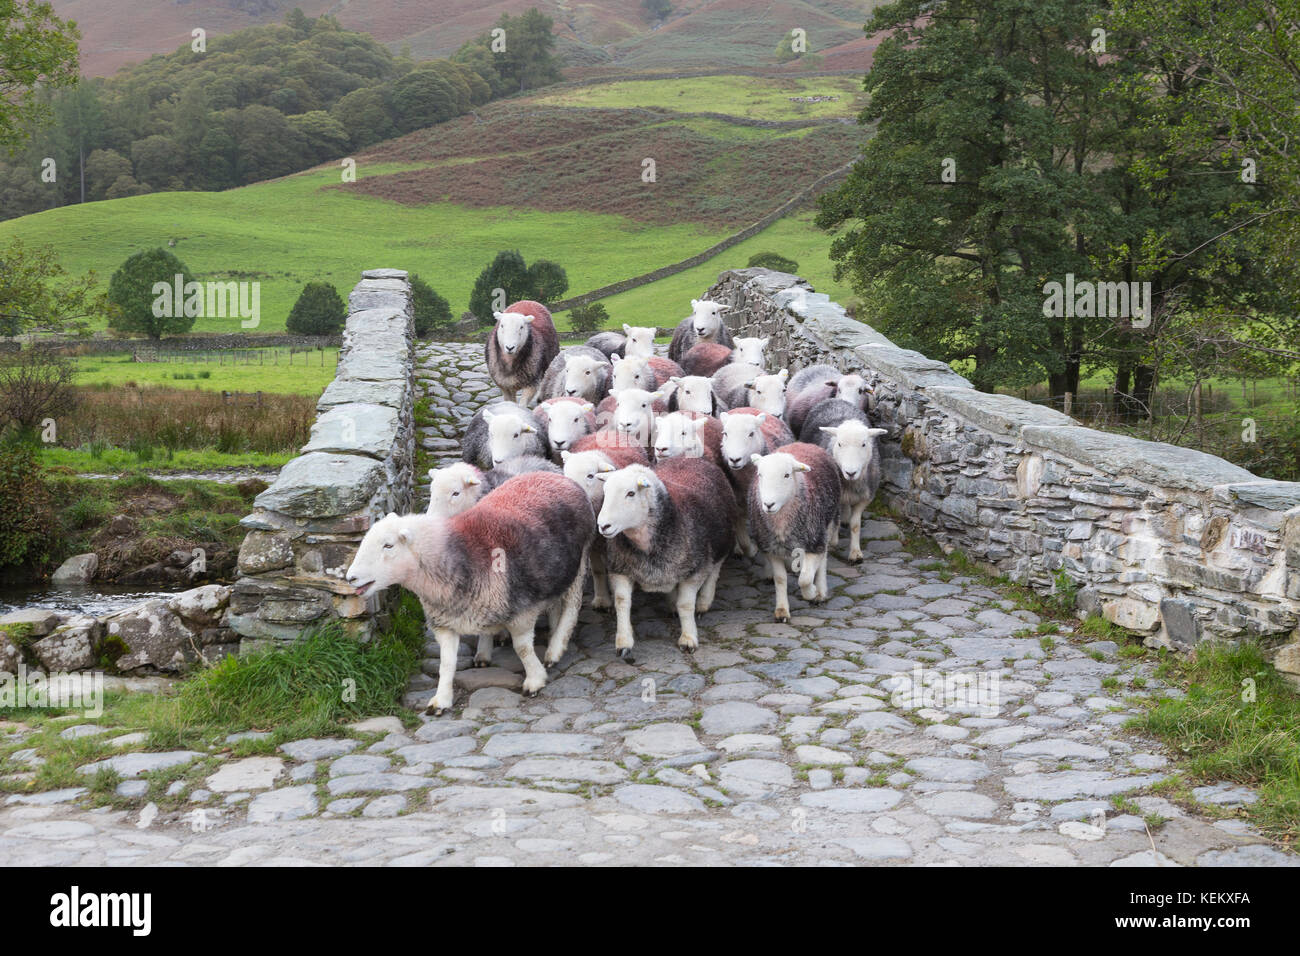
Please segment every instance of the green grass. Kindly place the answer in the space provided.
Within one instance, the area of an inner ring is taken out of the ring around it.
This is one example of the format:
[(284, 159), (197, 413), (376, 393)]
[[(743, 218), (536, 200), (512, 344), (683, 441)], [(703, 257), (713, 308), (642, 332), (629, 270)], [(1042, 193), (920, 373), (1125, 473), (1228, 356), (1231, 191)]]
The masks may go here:
[(285, 394), (319, 395), (334, 378), (337, 364), (337, 348), (290, 355), (287, 349), (263, 349), (262, 363), (234, 364), (230, 359), (193, 362), (135, 362), (130, 355), (117, 354), (84, 356), (77, 359), (76, 385), (122, 385), (131, 382), (141, 385), (161, 385), (212, 391), (263, 392)]
[(154, 454), (142, 457), (141, 453), (126, 449), (111, 447), (93, 450), (87, 447), (70, 449), (53, 446), (41, 446), (41, 461), (44, 466), (66, 468), (79, 473), (116, 473), (141, 468), (155, 472), (210, 471), (238, 468), (281, 468), (295, 453), (274, 454), (253, 452), (225, 453), (210, 449), (197, 450), (179, 449), (169, 452), (164, 449), (157, 449)]
[[(1159, 737), (1188, 758), (1185, 767), (1188, 777), (1207, 783), (1226, 780), (1256, 788), (1260, 800), (1244, 809), (1244, 815), (1268, 834), (1291, 843), (1300, 833), (1300, 694), (1266, 662), (1261, 651), (1255, 644), (1244, 643), (1238, 646), (1206, 645), (1186, 659), (1164, 664), (1159, 675), (1187, 688), (1184, 698), (1161, 698), (1133, 723), (1136, 728)], [(1253, 687), (1254, 700), (1247, 691)]]
[[(680, 112), (713, 112), (763, 120), (789, 120), (854, 116), (866, 104), (860, 77), (852, 76), (763, 78), (747, 76), (709, 76), (684, 79), (643, 80), (603, 83), (536, 97), (538, 104), (572, 107), (629, 108), (633, 107), (669, 109)], [(814, 103), (791, 102), (790, 96), (838, 96), (837, 100)]]

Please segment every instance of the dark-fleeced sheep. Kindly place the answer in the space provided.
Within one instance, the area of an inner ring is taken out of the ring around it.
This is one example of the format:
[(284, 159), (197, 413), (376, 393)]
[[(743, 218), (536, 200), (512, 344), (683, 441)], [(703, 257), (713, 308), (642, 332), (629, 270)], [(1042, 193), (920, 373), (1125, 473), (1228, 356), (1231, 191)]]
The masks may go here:
[[(752, 407), (742, 407), (729, 412), (724, 412), (719, 417), (723, 432), (721, 448), (727, 476), (734, 488), (738, 502), (746, 502), (755, 471), (751, 456), (767, 454), (779, 447), (794, 442), (795, 438), (782, 420)], [(737, 515), (736, 539), (741, 552), (751, 558), (758, 552), (748, 532), (746, 514), (743, 507)]]
[(594, 404), (582, 399), (568, 398), (554, 398), (541, 403), (533, 410), (553, 459), (557, 459), (560, 452), (571, 447), (574, 442), (598, 429)]
[(871, 392), (870, 385), (859, 375), (842, 373), (830, 365), (818, 364), (804, 368), (791, 377), (787, 389), (786, 420), (795, 434), (802, 434), (802, 429), (808, 415), (820, 402), (833, 398), (844, 400), (866, 411)]
[(659, 463), (655, 467), (629, 466), (605, 476), (605, 493), (596, 526), (606, 541), (606, 561), (617, 619), (615, 647), (619, 656), (628, 660), (634, 644), (631, 609), (634, 586), (649, 592), (672, 592), (681, 627), (678, 646), (689, 653), (699, 646), (695, 615), (709, 610), (723, 562), (732, 549), (735, 505), (726, 478), (714, 464), (700, 458), (679, 458)]
[(585, 345), (563, 348), (551, 362), (544, 375), (538, 391), (539, 402), (560, 397), (574, 397), (597, 403), (608, 394), (613, 370), (610, 360), (599, 349)]
[[(841, 483), (841, 520), (849, 526), (848, 561), (855, 562), (862, 561), (861, 536), (862, 513), (875, 497), (881, 482), (880, 460), (877, 439), (888, 433), (886, 429), (872, 427), (867, 414), (851, 403), (837, 399), (830, 399), (817, 405), (808, 416), (799, 440), (817, 445), (830, 454), (839, 472)], [(831, 539), (831, 546), (838, 545), (839, 527), (838, 521)]]
[(595, 526), (591, 505), (581, 488), (564, 476), (539, 471), (510, 479), (465, 512), (448, 518), (425, 515), (390, 515), (374, 524), (364, 537), (345, 577), (359, 597), (398, 584), (417, 595), (439, 643), (441, 660), (437, 692), (427, 705), (429, 713), (441, 713), (453, 705), (453, 683), (461, 634), (491, 634), (504, 627), (508, 631), (525, 672), (524, 693), (534, 695), (546, 684), (546, 671), (533, 650), (536, 619), (546, 609), (558, 610), (545, 655), (545, 664), (555, 664), (564, 654), (579, 611), (588, 550)]
[(641, 388), (651, 392), (661, 387), (672, 378), (682, 376), (682, 369), (675, 362), (656, 356), (633, 356), (614, 361), (609, 393), (616, 394), (627, 388)]
[(668, 411), (688, 411), (712, 415), (716, 415), (721, 408), (710, 379), (702, 376), (685, 376), (669, 379), (674, 389), (668, 400)]
[(674, 331), (669, 347), (668, 355), (671, 360), (679, 363), (687, 351), (700, 341), (713, 342), (730, 348), (733, 344), (731, 335), (722, 318), (725, 306), (720, 303), (704, 300), (691, 300), (692, 315), (680, 322)]
[(758, 366), (743, 363), (726, 365), (713, 375), (711, 379), (714, 391), (718, 398), (720, 407), (729, 409), (741, 407), (755, 407), (779, 417), (784, 415), (786, 401), (786, 385), (788, 373), (783, 369), (774, 374), (766, 374)]
[(831, 536), (838, 524), (840, 504), (840, 481), (836, 467), (830, 456), (818, 446), (805, 443), (794, 443), (780, 447), (773, 454), (752, 456), (756, 474), (749, 490), (748, 515), (750, 532), (759, 549), (768, 556), (775, 590), (775, 621), (788, 621), (790, 616), (786, 566), (787, 556), (798, 574), (801, 594), (808, 602), (825, 600), (828, 595), (826, 576), (827, 552)]
[(487, 494), (511, 479), (520, 475), (537, 472), (562, 473), (562, 469), (550, 459), (532, 455), (523, 455), (504, 461), (487, 472), (483, 479), (483, 494)]
[(533, 300), (521, 300), (507, 307), (504, 312), (494, 314), (496, 322), (485, 343), (485, 359), (490, 376), (501, 390), (505, 399), (527, 405), (533, 401), (546, 370), (559, 351), (559, 339), (550, 313), (546, 306)]
[(620, 333), (612, 331), (602, 331), (591, 335), (585, 343), (586, 346), (594, 348), (602, 352), (607, 359), (611, 359), (616, 355), (621, 358), (625, 355), (626, 336)]
[(471, 419), (462, 442), (462, 459), (485, 471), (506, 460), (523, 455), (548, 456), (544, 433), (532, 412), (523, 406), (512, 402), (502, 402), (482, 407)]
[(725, 468), (721, 451), (722, 425), (717, 419), (704, 414), (679, 411), (659, 416), (655, 419), (653, 449), (656, 461), (685, 457), (703, 458), (712, 462), (721, 469)]

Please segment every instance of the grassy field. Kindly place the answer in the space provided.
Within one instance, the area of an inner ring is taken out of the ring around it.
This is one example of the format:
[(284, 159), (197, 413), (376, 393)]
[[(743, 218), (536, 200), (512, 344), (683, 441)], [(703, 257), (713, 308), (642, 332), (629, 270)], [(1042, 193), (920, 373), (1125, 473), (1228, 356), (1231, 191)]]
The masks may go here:
[[(665, 108), (680, 112), (715, 112), (754, 119), (789, 120), (855, 116), (865, 104), (861, 78), (853, 76), (763, 78), (726, 75), (675, 80), (645, 80), (602, 83), (537, 97), (535, 101), (540, 104), (579, 107), (630, 108)], [(812, 97), (831, 96), (833, 100), (810, 103), (793, 101), (791, 97)]]
[(337, 360), (337, 347), (318, 351), (290, 354), (287, 349), (258, 350), (260, 361), (251, 362), (221, 358), (209, 361), (159, 362), (136, 362), (128, 355), (103, 355), (85, 356), (78, 359), (76, 385), (157, 385), (213, 391), (263, 392), (318, 396), (334, 377)]

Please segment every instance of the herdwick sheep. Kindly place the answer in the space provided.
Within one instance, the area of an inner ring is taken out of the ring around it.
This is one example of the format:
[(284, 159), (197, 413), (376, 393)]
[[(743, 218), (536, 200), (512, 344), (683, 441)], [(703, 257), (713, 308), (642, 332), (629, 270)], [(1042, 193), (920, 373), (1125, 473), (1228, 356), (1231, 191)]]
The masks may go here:
[(653, 355), (654, 339), (657, 333), (657, 329), (653, 327), (635, 327), (624, 324), (623, 329), (627, 341), (623, 353), (624, 358), (643, 357), (649, 357)]
[(788, 622), (790, 615), (785, 557), (791, 557), (792, 570), (798, 572), (801, 595), (808, 601), (822, 601), (828, 597), (826, 570), (830, 537), (839, 520), (840, 483), (835, 464), (829, 455), (819, 447), (805, 443), (784, 445), (772, 454), (752, 456), (757, 475), (749, 488), (748, 513), (750, 531), (758, 546), (768, 557), (775, 590), (775, 621)]
[(574, 453), (597, 451), (607, 456), (617, 469), (632, 464), (649, 464), (649, 460), (645, 447), (631, 440), (625, 435), (612, 428), (603, 428), (574, 442), (570, 450)]
[(504, 461), (487, 472), (483, 479), (483, 494), (487, 494), (511, 479), (520, 475), (537, 472), (562, 473), (561, 467), (549, 459), (533, 455), (524, 455)]
[(539, 402), (559, 397), (579, 397), (595, 403), (603, 399), (608, 393), (613, 368), (610, 362), (599, 349), (584, 345), (565, 348), (552, 360), (544, 375), (538, 391)]
[(605, 495), (596, 524), (607, 545), (606, 561), (616, 614), (616, 649), (619, 657), (630, 660), (634, 637), (631, 621), (631, 602), (635, 585), (648, 592), (672, 592), (682, 629), (678, 646), (690, 653), (700, 644), (694, 615), (710, 608), (721, 568), (734, 543), (735, 504), (725, 477), (717, 467), (704, 459), (682, 458), (661, 462), (653, 468), (633, 465), (605, 475)]
[(778, 417), (782, 416), (785, 410), (787, 372), (784, 368), (775, 374), (767, 375), (757, 366), (742, 363), (725, 366), (712, 376), (711, 380), (720, 405), (728, 409), (747, 406), (756, 407)]
[(614, 428), (632, 441), (636, 441), (644, 447), (649, 447), (652, 441), (654, 417), (667, 411), (667, 390), (652, 392), (636, 388), (622, 390), (616, 397), (612, 420)]
[[(591, 450), (574, 452), (566, 451), (561, 453), (564, 474), (582, 488), (590, 500), (594, 515), (598, 513), (603, 502), (604, 492), (603, 476), (627, 464), (646, 464), (645, 452), (637, 447), (638, 456), (617, 454), (627, 449)], [(593, 609), (610, 608), (611, 602), (605, 558), (606, 549), (604, 539), (597, 537), (593, 542), (588, 556), (593, 580)]]
[(602, 352), (607, 359), (611, 359), (616, 355), (622, 358), (625, 354), (626, 336), (615, 331), (602, 331), (593, 335), (585, 342), (586, 346), (594, 348)]
[(428, 473), (431, 481), (428, 514), (443, 517), (449, 517), (466, 510), (475, 503), (483, 493), (483, 473), (474, 465), (464, 462), (459, 462), (436, 469), (430, 469)]
[(735, 354), (733, 349), (716, 342), (702, 342), (695, 344), (683, 354), (680, 361), (681, 367), (688, 376), (700, 376), (709, 377), (734, 360)]
[(521, 405), (509, 401), (482, 407), (471, 419), (462, 442), (462, 459), (485, 471), (510, 458), (528, 454), (544, 457), (548, 455), (544, 434), (532, 412)]
[[(881, 481), (880, 458), (876, 439), (888, 433), (886, 429), (872, 427), (866, 413), (851, 403), (837, 399), (831, 399), (816, 405), (805, 422), (800, 441), (817, 445), (830, 454), (839, 471), (841, 483), (841, 520), (849, 525), (849, 562), (860, 562), (863, 558), (861, 543), (861, 524), (863, 512), (876, 495)], [(831, 546), (838, 545), (839, 525), (837, 521), (831, 537)]]
[(582, 437), (596, 431), (597, 425), (594, 405), (582, 399), (570, 398), (555, 398), (540, 403), (533, 411), (553, 458)]
[(549, 310), (541, 303), (531, 300), (522, 300), (507, 307), (504, 312), (494, 313), (496, 324), (486, 341), (485, 356), (489, 374), (501, 390), (506, 400), (527, 405), (533, 400), (545, 372), (559, 351), (559, 340)]
[(685, 376), (669, 379), (674, 389), (668, 400), (668, 410), (673, 411), (689, 411), (712, 415), (716, 415), (721, 407), (713, 390), (711, 379), (700, 376)]
[(722, 426), (717, 419), (707, 415), (679, 411), (660, 416), (655, 419), (653, 448), (656, 461), (685, 457), (703, 458), (724, 469), (724, 464), (721, 450)]
[(659, 388), (672, 378), (682, 376), (682, 369), (674, 362), (655, 356), (635, 356), (613, 361), (613, 370), (609, 388), (609, 394), (616, 394), (627, 388), (641, 388), (651, 392)]
[[(726, 473), (734, 488), (738, 502), (746, 502), (755, 472), (751, 456), (767, 454), (784, 445), (794, 443), (794, 437), (783, 420), (751, 407), (742, 407), (729, 412), (724, 412), (719, 417), (723, 431), (721, 447)], [(747, 530), (745, 511), (738, 513), (736, 539), (741, 553), (752, 558), (758, 552)]]
[(786, 420), (796, 434), (802, 434), (803, 425), (809, 412), (821, 402), (833, 398), (840, 398), (866, 411), (871, 389), (861, 375), (841, 373), (832, 366), (821, 364), (802, 369), (790, 379), (787, 391)]
[(680, 322), (674, 332), (669, 347), (668, 357), (675, 362), (680, 362), (685, 353), (698, 342), (703, 341), (716, 343), (731, 348), (733, 343), (730, 333), (722, 319), (722, 315), (726, 307), (720, 303), (704, 300), (691, 300), (693, 314)]
[(736, 337), (733, 343), (732, 362), (751, 364), (762, 368), (766, 368), (766, 348), (769, 341), (769, 337)]
[(502, 627), (508, 630), (525, 672), (523, 691), (532, 696), (546, 684), (546, 671), (533, 649), (536, 619), (553, 605), (559, 609), (545, 655), (545, 664), (556, 664), (565, 651), (579, 611), (588, 549), (594, 530), (592, 507), (580, 488), (564, 476), (541, 472), (512, 478), (466, 511), (450, 518), (391, 514), (369, 528), (345, 577), (359, 597), (398, 584), (413, 592), (420, 600), (440, 646), (440, 668), (437, 692), (428, 704), (428, 713), (440, 714), (450, 708), (461, 633), (491, 634)]

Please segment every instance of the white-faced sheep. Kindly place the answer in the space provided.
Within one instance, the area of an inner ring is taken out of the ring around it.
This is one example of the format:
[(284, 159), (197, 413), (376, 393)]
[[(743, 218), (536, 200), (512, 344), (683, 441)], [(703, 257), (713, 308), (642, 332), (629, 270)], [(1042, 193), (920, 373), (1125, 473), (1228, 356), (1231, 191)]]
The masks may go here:
[[(603, 503), (605, 485), (603, 480), (606, 474), (632, 464), (648, 465), (648, 458), (641, 446), (630, 446), (620, 441), (605, 442), (596, 437), (603, 435), (613, 439), (618, 438), (613, 432), (598, 432), (579, 443), (583, 450), (562, 452), (563, 473), (584, 489), (591, 503), (594, 514), (598, 513)], [(593, 608), (602, 609), (611, 606), (605, 558), (606, 547), (603, 538), (597, 537), (593, 543), (589, 555), (593, 584)]]
[[(881, 482), (880, 460), (877, 438), (888, 433), (886, 429), (872, 427), (867, 415), (853, 404), (836, 399), (830, 399), (819, 404), (806, 419), (801, 441), (817, 445), (830, 454), (839, 471), (841, 483), (841, 520), (849, 525), (849, 562), (862, 561), (861, 536), (862, 513), (875, 497)], [(839, 526), (838, 521), (830, 541), (832, 546), (838, 544)]]
[[(755, 473), (752, 456), (767, 454), (784, 445), (794, 443), (794, 437), (784, 422), (779, 418), (751, 407), (743, 407), (723, 413), (719, 417), (723, 430), (721, 448), (727, 476), (735, 489), (738, 502), (746, 502)], [(748, 532), (744, 509), (737, 516), (736, 540), (742, 553), (751, 557), (757, 552)]]
[(554, 398), (541, 403), (534, 409), (535, 418), (542, 429), (553, 459), (579, 439), (597, 430), (596, 407), (588, 401), (571, 398)]
[(766, 349), (769, 341), (769, 337), (736, 337), (733, 343), (732, 362), (755, 365), (761, 368), (766, 368)]
[(565, 348), (553, 359), (546, 371), (538, 391), (539, 402), (560, 397), (574, 397), (597, 403), (608, 394), (613, 368), (610, 362), (599, 349), (584, 345)]
[(808, 601), (824, 601), (828, 595), (826, 576), (827, 552), (831, 535), (838, 523), (840, 503), (840, 482), (834, 462), (820, 447), (805, 443), (794, 443), (780, 448), (772, 454), (752, 456), (757, 475), (749, 488), (748, 513), (750, 531), (759, 549), (768, 556), (775, 590), (775, 621), (788, 621), (790, 616), (786, 566), (787, 556), (798, 574), (801, 594)]
[(628, 660), (634, 641), (630, 610), (634, 586), (649, 592), (672, 592), (682, 629), (678, 645), (688, 653), (699, 646), (695, 614), (709, 610), (723, 562), (732, 549), (735, 505), (725, 477), (719, 469), (705, 459), (683, 458), (661, 462), (653, 468), (633, 465), (606, 475), (604, 498), (596, 524), (607, 545), (606, 561), (616, 613), (616, 649), (619, 656)]
[(654, 340), (658, 330), (653, 327), (635, 327), (624, 324), (623, 331), (626, 338), (626, 344), (623, 351), (624, 358), (647, 357), (653, 355)]
[(485, 471), (506, 460), (523, 455), (537, 455), (543, 457), (548, 455), (544, 434), (531, 410), (515, 403), (503, 402), (482, 407), (471, 419), (462, 442), (462, 459)]
[(521, 300), (507, 307), (504, 312), (494, 313), (496, 323), (485, 344), (486, 364), (490, 375), (508, 401), (518, 401), (526, 406), (532, 401), (548, 367), (559, 351), (559, 339), (549, 311), (542, 303), (531, 300)]
[(626, 436), (629, 441), (635, 441), (648, 449), (653, 439), (653, 425), (655, 416), (667, 412), (667, 390), (651, 392), (638, 388), (628, 388), (613, 396), (614, 406), (611, 424), (616, 431)]
[(546, 684), (546, 671), (533, 649), (535, 622), (544, 609), (559, 609), (544, 658), (549, 665), (562, 658), (579, 611), (588, 549), (595, 528), (591, 505), (579, 486), (561, 475), (539, 472), (514, 478), (484, 497), (471, 509), (450, 518), (391, 514), (370, 527), (345, 577), (360, 596), (398, 584), (417, 595), (439, 643), (441, 660), (437, 692), (428, 704), (428, 712), (441, 713), (451, 706), (460, 635), (508, 630), (525, 672), (524, 693), (533, 695)]
[(725, 468), (721, 449), (722, 425), (716, 418), (703, 414), (679, 411), (660, 416), (655, 419), (653, 448), (656, 461), (685, 457), (700, 458), (710, 461), (721, 469)]
[(786, 420), (796, 434), (802, 434), (803, 425), (810, 411), (823, 401), (833, 398), (844, 400), (863, 410), (867, 409), (871, 390), (865, 379), (854, 373), (845, 374), (828, 365), (820, 364), (807, 367), (798, 372), (790, 379), (787, 391)]
[(724, 367), (712, 376), (713, 389), (718, 398), (720, 406), (728, 409), (742, 407), (755, 407), (779, 417), (785, 412), (787, 372), (785, 368), (774, 374), (765, 374), (759, 367), (747, 364), (731, 364)]
[(732, 347), (732, 336), (721, 318), (726, 306), (707, 300), (691, 300), (692, 315), (679, 323), (674, 332), (669, 347), (668, 357), (676, 362), (680, 362), (685, 353), (698, 342), (702, 341), (718, 343), (729, 348)]
[(448, 517), (458, 514), (472, 506), (483, 494), (483, 472), (472, 464), (465, 462), (457, 462), (428, 472), (430, 479), (430, 498), (427, 513), (435, 516)]
[(635, 356), (613, 361), (613, 370), (608, 393), (614, 395), (627, 388), (641, 388), (652, 392), (661, 387), (673, 377), (681, 377), (683, 373), (681, 367), (674, 362), (655, 356)]
[(673, 411), (688, 411), (711, 415), (716, 415), (720, 409), (719, 401), (712, 387), (712, 381), (704, 376), (687, 376), (669, 379), (673, 389), (668, 401), (668, 410)]

